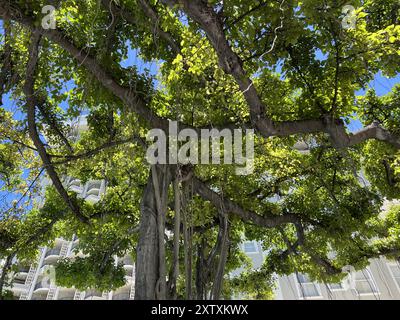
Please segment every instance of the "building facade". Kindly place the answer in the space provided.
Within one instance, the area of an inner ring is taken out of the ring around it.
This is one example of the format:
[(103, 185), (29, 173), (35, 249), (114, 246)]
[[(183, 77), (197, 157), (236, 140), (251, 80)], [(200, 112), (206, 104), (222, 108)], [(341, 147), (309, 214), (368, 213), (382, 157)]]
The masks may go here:
[[(371, 259), (368, 268), (356, 272), (353, 268), (349, 268), (348, 275), (341, 283), (337, 284), (318, 283), (312, 282), (306, 274), (296, 273), (286, 276), (279, 276), (276, 283), (275, 296), (275, 300), (400, 300), (400, 263), (397, 261), (390, 261), (383, 257), (377, 259)], [(247, 241), (243, 243), (243, 250), (251, 259), (253, 263), (253, 268), (259, 268), (263, 262), (265, 256), (260, 244), (254, 241)]]
[(126, 282), (124, 286), (113, 292), (101, 292), (94, 290), (90, 290), (82, 292), (73, 288), (65, 288), (56, 286), (54, 280), (53, 267), (60, 258), (72, 258), (82, 253), (74, 252), (74, 248), (79, 244), (79, 239), (63, 240), (65, 239), (56, 239), (54, 248), (41, 248), (38, 260), (30, 266), (20, 266), (19, 271), (13, 275), (13, 285), (11, 289), (16, 299), (25, 300), (129, 300), (134, 298), (134, 263), (132, 259), (129, 255), (119, 258), (115, 257), (115, 263), (122, 263), (126, 273)]
[[(75, 249), (79, 243), (79, 239), (75, 238), (67, 240), (59, 238), (55, 240), (55, 245), (51, 248), (45, 247), (40, 249), (37, 261), (29, 266), (19, 266), (19, 271), (13, 275), (13, 284), (11, 289), (16, 299), (25, 300), (128, 300), (134, 298), (134, 263), (131, 257), (128, 255), (124, 257), (115, 257), (115, 264), (121, 263), (126, 271), (125, 278), (126, 282), (124, 286), (113, 292), (100, 292), (93, 290), (82, 292), (72, 288), (64, 288), (56, 286), (54, 280), (54, 266), (60, 258), (73, 258), (82, 254)], [(105, 181), (90, 181), (83, 185), (80, 180), (71, 178), (66, 178), (63, 183), (67, 189), (76, 192), (79, 196), (92, 203), (99, 201), (101, 195), (105, 190)], [(45, 180), (42, 185), (49, 184)]]

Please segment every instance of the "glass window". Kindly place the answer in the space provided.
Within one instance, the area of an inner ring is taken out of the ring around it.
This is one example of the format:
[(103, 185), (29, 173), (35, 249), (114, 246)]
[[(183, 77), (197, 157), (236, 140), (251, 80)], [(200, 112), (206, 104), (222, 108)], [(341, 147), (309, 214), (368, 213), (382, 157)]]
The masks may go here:
[(328, 285), (329, 289), (332, 290), (342, 290), (344, 289), (341, 283), (331, 283), (329, 284)]
[(297, 277), (300, 294), (302, 298), (313, 297), (317, 297), (321, 296), (316, 284), (311, 281), (306, 274), (296, 274)]
[(247, 253), (253, 253), (258, 252), (256, 245), (253, 241), (248, 241), (244, 243), (244, 251)]
[(367, 270), (360, 270), (362, 271), (357, 271), (355, 275), (355, 288), (357, 292), (357, 293), (362, 294), (376, 293), (377, 291), (375, 284), (369, 271)]
[(393, 276), (393, 277), (397, 283), (400, 288), (400, 266), (397, 264), (388, 264), (389, 268)]

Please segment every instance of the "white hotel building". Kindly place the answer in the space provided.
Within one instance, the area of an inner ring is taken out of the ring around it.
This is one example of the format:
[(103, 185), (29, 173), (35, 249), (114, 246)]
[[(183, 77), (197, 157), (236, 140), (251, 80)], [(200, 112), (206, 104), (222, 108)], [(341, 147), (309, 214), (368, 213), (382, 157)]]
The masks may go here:
[[(390, 261), (383, 257), (376, 259), (371, 259), (370, 264), (365, 270), (356, 271), (349, 267), (348, 275), (342, 283), (334, 284), (311, 282), (307, 275), (298, 273), (277, 277), (275, 296), (275, 300), (400, 300), (400, 263), (397, 261)], [(248, 256), (252, 259), (254, 268), (259, 268), (263, 262), (264, 258), (264, 253), (260, 244), (254, 241), (248, 241), (243, 244), (243, 249)]]

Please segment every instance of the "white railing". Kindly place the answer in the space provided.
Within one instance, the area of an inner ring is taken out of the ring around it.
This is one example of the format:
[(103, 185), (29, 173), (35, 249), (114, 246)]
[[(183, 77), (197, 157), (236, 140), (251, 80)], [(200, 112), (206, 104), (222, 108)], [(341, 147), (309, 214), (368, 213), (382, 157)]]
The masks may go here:
[(21, 294), (19, 299), (22, 300), (27, 300), (29, 295), (30, 288), (34, 279), (37, 270), (36, 266), (32, 265), (31, 265), (25, 282), (26, 288), (27, 290)]
[(102, 295), (102, 298), (106, 299), (104, 300), (109, 300), (109, 293), (108, 292), (104, 292)]
[(32, 283), (37, 270), (36, 266), (32, 265), (30, 268), (30, 269), (27, 276), (25, 284), (28, 286), (30, 286)]
[(50, 289), (47, 295), (46, 300), (54, 300), (55, 295), (57, 288), (57, 287), (52, 285), (51, 284)]
[(27, 300), (28, 298), (28, 290), (27, 292), (23, 292), (20, 296), (19, 300)]
[(83, 300), (85, 295), (85, 292), (81, 292), (77, 290), (75, 293), (73, 301), (74, 300)]
[(135, 267), (132, 272), (132, 282), (129, 296), (129, 300), (134, 300), (135, 292)]
[(69, 247), (69, 243), (68, 242), (64, 242), (61, 248), (60, 253), (60, 257), (64, 258), (65, 257), (67, 256), (68, 251)]

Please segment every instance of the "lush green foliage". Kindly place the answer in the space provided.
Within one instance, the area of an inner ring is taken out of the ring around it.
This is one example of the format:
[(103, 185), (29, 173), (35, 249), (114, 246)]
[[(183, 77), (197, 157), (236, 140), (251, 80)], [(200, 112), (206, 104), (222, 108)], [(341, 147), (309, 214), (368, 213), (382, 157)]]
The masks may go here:
[[(60, 262), (57, 267), (57, 280), (60, 285), (79, 288), (116, 289), (124, 284), (122, 267), (113, 265), (113, 255), (135, 254), (138, 238), (137, 227), (140, 221), (140, 203), (149, 173), (143, 143), (147, 132), (152, 126), (147, 119), (98, 80), (96, 73), (77, 60), (48, 33), (43, 33), (34, 89), (41, 102), (37, 109), (36, 124), (59, 177), (72, 176), (85, 182), (94, 179), (107, 181), (107, 190), (98, 203), (92, 205), (69, 192), (91, 224), (81, 223), (53, 187), (47, 188), (44, 205), (39, 206), (38, 201), (45, 191), (39, 188), (44, 177), (42, 160), (37, 153), (28, 132), (26, 97), (23, 91), (26, 68), (30, 55), (31, 31), (16, 19), (3, 18), (0, 52), (4, 57), (10, 49), (10, 68), (5, 58), (0, 60), (5, 83), (0, 86), (0, 94), (9, 94), (21, 116), (17, 118), (8, 107), (0, 106), (0, 186), (2, 191), (17, 194), (17, 200), (2, 208), (0, 219), (0, 259), (15, 254), (21, 261), (33, 261), (39, 246), (51, 245), (56, 237), (71, 238), (75, 233), (80, 241), (76, 250), (87, 256)], [(349, 263), (360, 269), (366, 266), (369, 258), (381, 255), (398, 258), (400, 246), (400, 226), (399, 207), (394, 207), (385, 215), (379, 215), (384, 199), (399, 199), (400, 177), (400, 154), (398, 149), (382, 141), (369, 140), (343, 149), (335, 149), (324, 132), (276, 137), (255, 136), (255, 172), (248, 176), (236, 176), (233, 165), (198, 165), (193, 168), (195, 175), (226, 199), (233, 200), (237, 205), (262, 217), (275, 217), (291, 213), (301, 219), (305, 239), (296, 247), (300, 232), (293, 223), (266, 228), (229, 213), (229, 253), (225, 269), (224, 296), (240, 293), (249, 298), (262, 299), (271, 298), (274, 274), (305, 272), (321, 282), (338, 281), (346, 275), (337, 271)], [(351, 1), (357, 12), (356, 28), (342, 29), (344, 1), (267, 1), (254, 11), (255, 0), (231, 0), (223, 2), (222, 20), (227, 41), (242, 60), (244, 70), (250, 75), (265, 107), (264, 113), (274, 121), (319, 119), (328, 114), (347, 123), (357, 118), (366, 126), (376, 121), (393, 134), (400, 135), (400, 86), (383, 97), (370, 89), (364, 97), (357, 97), (355, 91), (366, 87), (378, 72), (390, 77), (400, 73), (400, 21), (398, 0)], [(58, 30), (66, 41), (97, 61), (100, 71), (111, 75), (117, 86), (129, 89), (157, 116), (197, 127), (233, 125), (241, 127), (250, 122), (249, 106), (233, 76), (224, 72), (216, 51), (199, 26), (182, 11), (152, 0), (148, 1), (158, 14), (157, 25), (144, 13), (138, 1), (111, 1), (126, 13), (112, 12), (99, 1), (66, 0), (59, 3), (56, 15)], [(186, 219), (194, 231), (192, 242), (194, 262), (199, 249), (207, 258), (217, 241), (219, 208), (191, 191), (187, 195)], [(261, 241), (266, 254), (265, 262), (259, 270), (248, 270), (238, 278), (228, 277), (229, 273), (248, 262), (239, 245), (245, 239)], [(41, 9), (48, 1), (17, 1), (13, 4), (39, 27), (43, 16)], [(87, 114), (88, 129), (72, 139), (74, 118)], [(181, 249), (177, 297), (184, 298), (184, 253)], [(157, 33), (157, 29), (167, 32), (181, 49), (176, 53), (167, 40)], [(167, 266), (172, 267), (172, 238), (167, 238)], [(167, 226), (172, 232), (174, 209), (171, 205), (167, 213)], [(309, 146), (310, 152), (300, 152), (293, 146), (302, 140)], [(219, 1), (207, 1), (218, 11)], [(216, 269), (215, 263), (210, 270), (212, 280)], [(363, 171), (368, 184), (358, 176)], [(169, 199), (173, 199), (172, 187)]]

